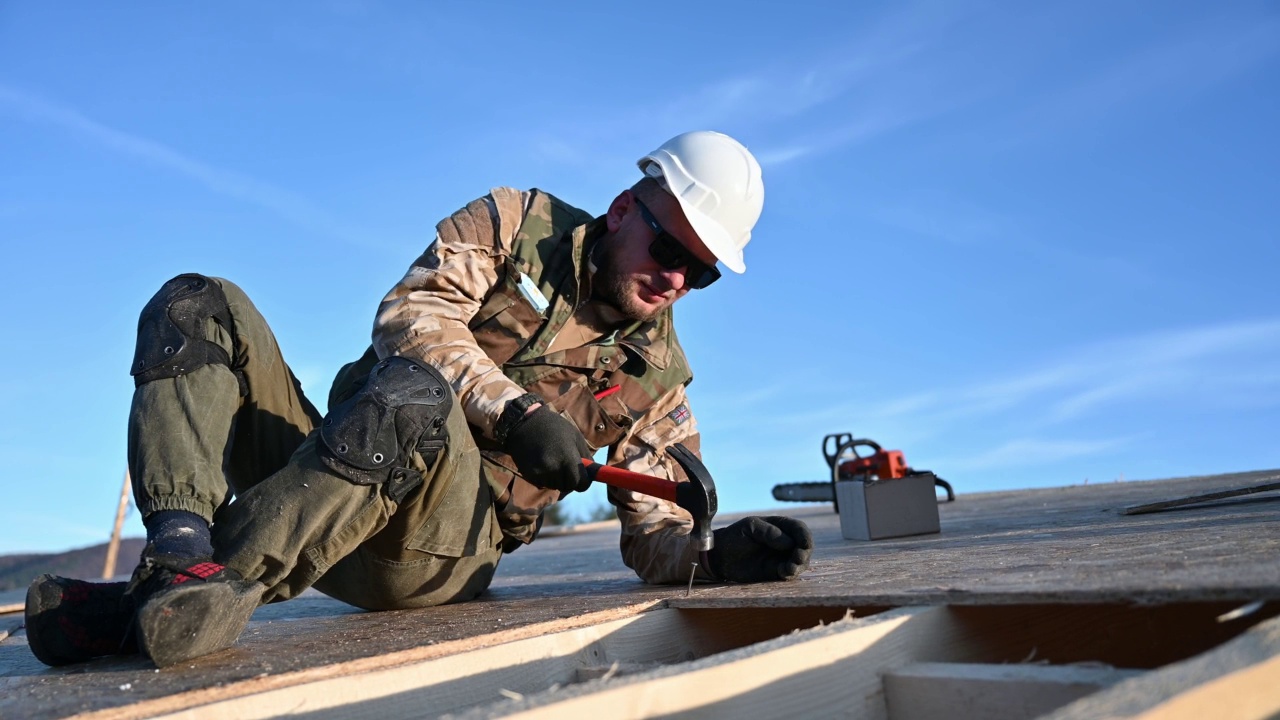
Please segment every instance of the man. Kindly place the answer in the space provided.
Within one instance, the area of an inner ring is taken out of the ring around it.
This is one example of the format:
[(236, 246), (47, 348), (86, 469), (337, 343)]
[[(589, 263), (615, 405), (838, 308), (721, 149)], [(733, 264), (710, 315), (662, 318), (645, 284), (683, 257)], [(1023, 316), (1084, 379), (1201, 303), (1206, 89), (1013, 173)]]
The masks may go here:
[[(28, 640), (37, 657), (50, 665), (76, 662), (111, 653), (141, 651), (163, 667), (232, 645), (260, 603), (291, 598), (312, 585), (337, 599), (372, 610), (418, 607), (469, 600), (487, 589), (502, 555), (535, 539), (545, 507), (591, 484), (581, 460), (608, 446), (610, 464), (676, 481), (688, 480), (666, 451), (679, 443), (697, 453), (699, 435), (684, 392), (692, 375), (672, 327), (672, 304), (693, 289), (705, 288), (719, 277), (716, 262), (743, 273), (742, 251), (764, 204), (760, 167), (746, 148), (728, 136), (706, 131), (680, 134), (638, 162), (644, 176), (595, 218), (539, 190), (496, 189), (438, 224), (436, 239), (381, 302), (366, 355), (341, 369), (329, 394), (329, 414), (321, 418), (284, 362), (268, 325), (239, 288), (226, 280), (186, 274), (167, 282), (142, 311), (133, 374), (136, 386), (129, 427), (129, 459), (136, 501), (148, 532), (148, 545), (130, 583), (101, 584), (44, 576), (27, 593)], [(804, 523), (785, 517), (749, 518), (715, 532), (713, 549), (701, 557), (690, 539), (690, 514), (666, 501), (610, 487), (622, 528), (622, 559), (647, 583), (680, 583), (696, 561), (701, 580), (747, 582), (790, 579), (806, 569), (813, 542)]]

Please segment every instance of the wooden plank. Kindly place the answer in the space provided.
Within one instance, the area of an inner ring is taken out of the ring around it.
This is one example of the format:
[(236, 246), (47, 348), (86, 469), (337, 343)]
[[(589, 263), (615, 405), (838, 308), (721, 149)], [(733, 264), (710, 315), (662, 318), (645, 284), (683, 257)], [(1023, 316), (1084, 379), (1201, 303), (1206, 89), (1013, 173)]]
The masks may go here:
[(525, 720), (579, 717), (641, 718), (673, 716), (690, 717), (732, 717), (738, 720), (758, 718), (840, 716), (884, 720), (887, 716), (880, 674), (911, 663), (935, 659), (960, 660), (981, 649), (973, 637), (942, 608), (915, 608), (890, 611), (864, 620), (851, 619), (684, 665), (602, 683), (590, 683), (533, 697), (506, 701), (460, 714), (459, 718), (511, 717)]
[[(634, 718), (661, 716), (753, 718), (843, 716), (885, 720), (889, 717), (881, 677), (916, 663), (987, 663), (1037, 659), (1036, 649), (1048, 657), (1087, 658), (1092, 655), (1124, 655), (1159, 662), (1169, 655), (1169, 648), (1136, 648), (1154, 633), (1152, 629), (1113, 623), (1133, 608), (1064, 608), (1046, 606), (1012, 613), (1009, 608), (919, 608), (890, 611), (864, 620), (849, 620), (682, 665), (599, 683), (588, 683), (474, 709), (460, 716), (471, 719), (502, 717), (529, 718), (589, 717), (595, 714)], [(1157, 632), (1170, 635), (1168, 628), (1181, 626), (1152, 619)], [(1213, 621), (1214, 613), (1180, 610)], [(1181, 645), (1180, 653), (1198, 652)], [(1186, 687), (1166, 692), (1166, 698)]]
[[(439, 713), (497, 700), (504, 693), (523, 695), (600, 676), (618, 677), (614, 663), (635, 672), (656, 664), (670, 665), (767, 641), (799, 629), (837, 620), (846, 611), (828, 608), (657, 610), (620, 617), (612, 613), (526, 629), (522, 635), (500, 635), (433, 648), (431, 653), (405, 652), (298, 673), (252, 680), (214, 689), (205, 689), (77, 716), (99, 720), (160, 716), (176, 719), (262, 717), (303, 710), (317, 717), (368, 717), (383, 720), (422, 715), (424, 707)], [(885, 661), (875, 655), (861, 661), (879, 672), (909, 662), (1010, 662), (1042, 658), (1059, 662), (1116, 659), (1155, 666), (1211, 647), (1229, 634), (1216, 619), (1223, 608), (1213, 604), (1151, 609), (1099, 606), (1067, 607), (1057, 606), (932, 609), (931, 621), (917, 621), (908, 634), (899, 633), (894, 643), (907, 649)], [(750, 652), (770, 652), (768, 642)], [(806, 697), (813, 693), (807, 686), (798, 690)], [(1167, 633), (1169, 626), (1179, 627), (1179, 633)], [(1173, 638), (1162, 645), (1159, 636)]]
[[(289, 672), (250, 677), (234, 682), (212, 686), (195, 684), (193, 689), (146, 698), (101, 709), (66, 714), (81, 720), (131, 720), (181, 712), (190, 708), (248, 695), (351, 676), (357, 676), (389, 668), (432, 660), (496, 646), (505, 643), (628, 618), (654, 607), (655, 603), (644, 603), (514, 628), (499, 632), (457, 638), (447, 642), (429, 643), (418, 647)], [(115, 676), (115, 678), (130, 677), (144, 683), (148, 672)], [(105, 664), (144, 662), (117, 659), (98, 662)], [(180, 667), (166, 670), (158, 675), (175, 672), (184, 676), (189, 675)], [(197, 660), (190, 669), (199, 678), (201, 665)], [(203, 667), (207, 675), (209, 664)]]
[[(313, 718), (330, 716), (351, 718), (370, 717), (393, 719), (425, 714), (436, 715), (503, 698), (501, 692), (529, 693), (573, 681), (579, 653), (600, 656), (608, 654), (601, 646), (607, 637), (623, 633), (635, 622), (658, 631), (663, 623), (643, 622), (634, 617), (583, 628), (518, 641), (405, 666), (333, 678), (212, 703), (156, 717), (160, 720), (264, 719), (287, 714), (306, 714)], [(642, 654), (647, 654), (643, 648), (633, 647)], [(674, 611), (657, 611), (664, 616)]]
[(108, 543), (103, 571), (101, 577), (105, 579), (111, 579), (116, 573), (117, 559), (123, 525), (127, 511), (131, 488), (131, 480), (130, 471), (126, 468), (112, 532)]
[(23, 626), (23, 616), (0, 617), (0, 641), (6, 640)]
[(234, 648), (158, 672), (147, 659), (137, 656), (112, 657), (65, 668), (47, 668), (32, 656), (21, 633), (13, 644), (0, 645), (0, 718), (62, 718), (81, 713), (122, 708), (152, 701), (173, 702), (171, 709), (222, 697), (230, 689), (295, 683), (300, 676), (347, 672), (351, 666), (374, 666), (435, 656), (444, 647), (450, 652), (508, 640), (591, 621), (594, 613), (633, 614), (660, 602), (675, 589), (643, 587), (634, 582), (603, 579), (594, 584), (593, 592), (563, 593), (544, 581), (530, 584), (529, 592), (513, 593), (495, 589), (480, 600), (464, 604), (416, 610), (368, 613), (318, 595), (260, 608)]
[[(935, 635), (946, 611), (935, 609), (895, 610), (867, 621), (845, 621), (677, 669), (639, 675), (633, 683), (626, 678), (608, 683), (589, 683), (581, 689), (504, 702), (460, 714), (459, 718), (508, 717), (526, 720), (576, 717), (643, 718), (667, 716), (756, 718), (842, 716), (884, 720), (885, 714), (878, 673), (882, 668), (913, 662), (923, 648), (921, 637)], [(874, 650), (875, 659), (865, 659)]]
[(1126, 679), (1140, 675), (1142, 671), (1117, 669), (1109, 666), (1010, 664), (1001, 665), (962, 663), (918, 663), (887, 672), (883, 678), (889, 720), (952, 720), (959, 717), (968, 720), (1030, 720)]
[(694, 611), (656, 610), (567, 629), (540, 626), (532, 637), (409, 663), (403, 658), (385, 658), (383, 667), (350, 664), (323, 677), (310, 676), (288, 686), (253, 691), (253, 687), (218, 689), (223, 698), (209, 703), (210, 694), (189, 697), (192, 706), (158, 715), (164, 704), (153, 702), (110, 711), (76, 716), (82, 720), (119, 720), (136, 717), (156, 717), (168, 720), (254, 719), (304, 713), (311, 717), (365, 717), (386, 720), (434, 715), (501, 699), (503, 693), (531, 693), (579, 681), (579, 670), (615, 664), (637, 667), (678, 663), (758, 642), (840, 617), (844, 611), (813, 609), (785, 613), (744, 610), (707, 614)]
[(1179, 695), (1138, 716), (1137, 720), (1203, 720), (1210, 717), (1219, 720), (1269, 720), (1280, 716), (1280, 655), (1269, 660), (1235, 672)]

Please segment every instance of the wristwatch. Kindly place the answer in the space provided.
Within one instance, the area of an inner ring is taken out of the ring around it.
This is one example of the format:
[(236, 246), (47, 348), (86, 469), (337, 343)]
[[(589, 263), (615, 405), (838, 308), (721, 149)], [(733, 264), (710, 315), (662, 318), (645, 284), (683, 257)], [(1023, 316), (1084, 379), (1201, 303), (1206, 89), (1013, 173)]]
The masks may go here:
[(525, 416), (530, 408), (535, 405), (545, 403), (544, 399), (534, 393), (528, 393), (508, 402), (494, 427), (494, 439), (501, 445), (505, 445), (508, 435)]

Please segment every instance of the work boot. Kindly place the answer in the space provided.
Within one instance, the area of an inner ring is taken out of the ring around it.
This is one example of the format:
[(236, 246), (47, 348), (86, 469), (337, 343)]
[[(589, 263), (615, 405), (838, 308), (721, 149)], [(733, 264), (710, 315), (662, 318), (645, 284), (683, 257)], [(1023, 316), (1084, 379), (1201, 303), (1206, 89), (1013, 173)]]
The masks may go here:
[(190, 558), (152, 553), (149, 546), (129, 583), (127, 593), (137, 608), (135, 619), (138, 647), (159, 667), (165, 667), (230, 647), (245, 629), (265, 590), (261, 584), (244, 580), (238, 572), (214, 562), (209, 558)]
[(43, 663), (54, 666), (83, 662), (106, 655), (137, 653), (137, 646), (129, 632), (133, 616), (132, 605), (125, 602), (125, 582), (100, 583), (66, 578), (45, 574), (33, 581), (26, 595), (25, 624), (28, 643), (34, 655)]

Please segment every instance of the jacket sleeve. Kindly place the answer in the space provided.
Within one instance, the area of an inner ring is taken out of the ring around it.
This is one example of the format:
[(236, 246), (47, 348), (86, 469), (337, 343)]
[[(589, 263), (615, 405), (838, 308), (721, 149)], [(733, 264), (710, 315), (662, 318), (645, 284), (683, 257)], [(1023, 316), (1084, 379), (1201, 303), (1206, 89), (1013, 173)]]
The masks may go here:
[(463, 408), (468, 422), (491, 437), (495, 423), (507, 403), (525, 392), (505, 376), (479, 347), (468, 325), (499, 278), (497, 273), (523, 220), (528, 194), (509, 188), (496, 188), (484, 197), (474, 201), (438, 224), (435, 239), (382, 301), (375, 319), (372, 336), (374, 348), (380, 358), (398, 354), (436, 367), (450, 383)]
[[(609, 486), (608, 496), (621, 522), (620, 547), (624, 563), (646, 582), (656, 584), (686, 583), (694, 562), (699, 563), (695, 576), (701, 580), (714, 580), (701, 561), (696, 546), (691, 542), (692, 516), (673, 502)], [(608, 463), (634, 471), (675, 481), (687, 481), (684, 472), (676, 462), (666, 455), (665, 448), (676, 443), (682, 443), (701, 458), (696, 420), (690, 412), (684, 387), (680, 386), (668, 393), (643, 416), (628, 437), (611, 448)]]

